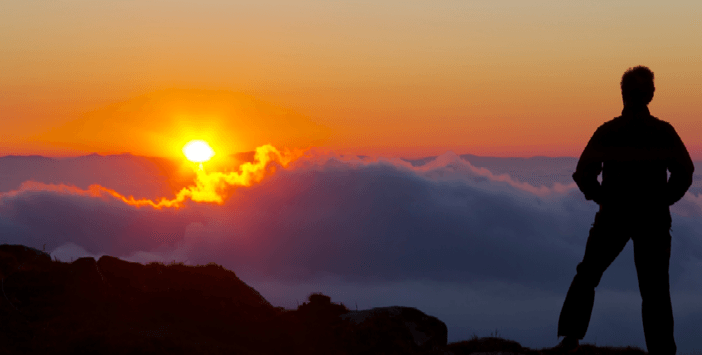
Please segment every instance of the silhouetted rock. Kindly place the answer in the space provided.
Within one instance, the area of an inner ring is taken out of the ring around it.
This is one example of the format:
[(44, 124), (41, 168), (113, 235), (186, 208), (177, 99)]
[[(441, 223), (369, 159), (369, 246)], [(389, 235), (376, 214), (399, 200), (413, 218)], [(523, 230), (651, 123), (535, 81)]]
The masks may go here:
[(37, 270), (44, 270), (51, 266), (51, 258), (48, 253), (29, 247), (22, 245), (1, 244), (0, 247), (0, 277), (6, 277), (17, 271), (24, 271), (32, 269)]
[(102, 275), (94, 258), (90, 257), (83, 257), (72, 262), (68, 270), (70, 275), (67, 281), (67, 286), (66, 293), (71, 295), (75, 301), (84, 302), (104, 301), (107, 291), (107, 285)]
[(281, 318), (293, 332), (293, 341), (298, 354), (421, 354), (442, 349), (447, 344), (447, 328), (443, 322), (416, 309), (407, 307), (388, 307), (359, 311), (350, 311), (342, 304), (332, 303), (330, 297), (319, 293), (309, 295), (308, 299), (294, 311), (286, 311)]
[[(47, 253), (20, 245), (0, 245), (0, 267), (2, 271), (0, 301), (0, 354), (289, 354), (293, 355), (420, 354), (518, 353), (528, 355), (558, 355), (553, 350), (545, 349), (539, 351), (523, 348), (516, 342), (502, 339), (484, 338), (447, 345), (447, 329), (443, 322), (416, 309), (407, 307), (386, 307), (360, 311), (350, 311), (342, 304), (333, 303), (328, 295), (314, 293), (294, 311), (271, 306), (259, 293), (239, 279), (233, 272), (213, 263), (201, 266), (154, 263), (143, 265), (104, 255), (97, 261), (93, 258), (79, 258), (71, 263), (52, 261)], [(583, 345), (589, 354), (645, 354), (638, 348), (599, 348)]]
[(383, 307), (360, 311), (351, 311), (341, 316), (342, 320), (348, 322), (352, 335), (352, 343), (358, 344), (358, 353), (365, 353), (372, 352), (376, 349), (382, 349), (386, 353), (399, 353), (411, 354), (441, 349), (447, 345), (447, 328), (445, 324), (435, 317), (429, 316), (415, 308), (394, 306), (392, 307)]
[(124, 261), (110, 256), (102, 256), (97, 262), (92, 258), (81, 258), (71, 263), (52, 262), (49, 255), (35, 249), (13, 245), (0, 245), (0, 269), (3, 273), (0, 303), (0, 353), (41, 353), (64, 354), (93, 352), (104, 354), (150, 353), (154, 354), (171, 353), (249, 353), (270, 354), (281, 353), (281, 347), (288, 345), (289, 333), (283, 329), (278, 321), (280, 310), (274, 308), (256, 291), (237, 278), (235, 274), (215, 264), (200, 266), (153, 263), (146, 265)]
[(300, 354), (346, 354), (345, 350), (347, 346), (343, 342), (344, 328), (340, 316), (349, 310), (342, 304), (332, 303), (330, 297), (319, 293), (315, 293), (308, 296), (308, 301), (299, 306), (296, 311), (288, 312), (287, 322), (293, 331), (293, 341)]

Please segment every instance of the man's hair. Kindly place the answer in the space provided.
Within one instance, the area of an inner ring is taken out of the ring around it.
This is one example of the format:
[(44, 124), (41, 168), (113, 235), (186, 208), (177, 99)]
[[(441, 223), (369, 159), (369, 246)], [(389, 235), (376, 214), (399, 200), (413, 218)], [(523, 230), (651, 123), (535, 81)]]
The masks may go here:
[(627, 70), (623, 75), (620, 83), (621, 87), (623, 101), (627, 104), (642, 104), (647, 105), (652, 100), (655, 89), (654, 84), (654, 74), (650, 69), (644, 66), (636, 66)]

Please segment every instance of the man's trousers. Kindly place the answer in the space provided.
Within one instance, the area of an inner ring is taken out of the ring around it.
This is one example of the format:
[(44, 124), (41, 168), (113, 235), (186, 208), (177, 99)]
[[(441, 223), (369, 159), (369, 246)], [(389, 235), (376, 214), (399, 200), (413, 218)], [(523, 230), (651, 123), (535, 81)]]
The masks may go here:
[(676, 350), (673, 334), (673, 316), (669, 288), (669, 265), (671, 246), (670, 223), (670, 215), (661, 217), (642, 215), (625, 217), (613, 215), (608, 215), (598, 212), (589, 234), (583, 259), (577, 266), (577, 272), (567, 293), (559, 319), (558, 336), (570, 336), (581, 339), (585, 336), (589, 323), (594, 302), (595, 290), (604, 272), (624, 248), (629, 239), (633, 239), (635, 262), (642, 301), (642, 315), (645, 338), (649, 354), (675, 354)]

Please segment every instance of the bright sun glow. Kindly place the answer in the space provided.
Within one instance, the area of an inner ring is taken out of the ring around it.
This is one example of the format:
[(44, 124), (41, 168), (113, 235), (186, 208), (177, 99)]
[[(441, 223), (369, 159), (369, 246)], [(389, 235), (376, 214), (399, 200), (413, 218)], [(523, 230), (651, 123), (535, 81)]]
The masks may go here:
[(159, 200), (141, 199), (136, 199), (132, 196), (127, 197), (113, 190), (97, 185), (91, 185), (89, 193), (94, 196), (99, 196), (104, 192), (130, 205), (139, 207), (148, 206), (158, 209), (165, 207), (170, 208), (177, 208), (182, 207), (187, 199), (197, 202), (208, 202), (223, 204), (226, 195), (225, 190), (232, 187), (249, 186), (263, 179), (275, 170), (268, 168), (270, 163), (275, 162), (280, 166), (285, 167), (291, 162), (301, 156), (302, 151), (292, 153), (286, 150), (283, 154), (271, 145), (265, 145), (256, 148), (253, 162), (246, 162), (240, 165), (238, 171), (222, 172), (207, 172), (202, 168), (202, 163), (214, 155), (212, 148), (204, 141), (196, 140), (188, 143), (183, 149), (184, 154), (193, 162), (199, 163), (199, 168), (195, 170), (196, 174), (194, 184), (182, 188), (172, 200), (164, 197)]
[(184, 146), (182, 150), (188, 160), (197, 163), (201, 163), (209, 160), (216, 154), (206, 141), (198, 140), (194, 140), (189, 142)]

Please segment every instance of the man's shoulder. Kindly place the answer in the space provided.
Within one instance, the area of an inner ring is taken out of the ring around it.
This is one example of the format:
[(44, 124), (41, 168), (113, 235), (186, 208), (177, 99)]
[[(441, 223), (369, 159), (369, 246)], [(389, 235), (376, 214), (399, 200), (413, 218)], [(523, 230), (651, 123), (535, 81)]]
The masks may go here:
[(656, 124), (660, 126), (668, 127), (672, 128), (672, 125), (668, 122), (655, 116), (649, 115), (650, 120)]
[(642, 124), (649, 125), (656, 129), (660, 129), (668, 131), (674, 127), (668, 122), (652, 115), (648, 115), (643, 117), (637, 118), (641, 121), (634, 121), (629, 117), (623, 116), (619, 116), (605, 122), (600, 125), (597, 130), (602, 132), (612, 130), (616, 130), (628, 126), (632, 124)]
[(616, 125), (622, 121), (622, 116), (619, 116), (604, 122), (598, 127), (598, 131), (600, 129), (606, 129), (614, 125)]
[(620, 116), (607, 121), (606, 121), (599, 126), (596, 130), (594, 134), (596, 135), (600, 135), (610, 131), (615, 130), (619, 127), (620, 127), (625, 123), (623, 118), (624, 117)]
[(601, 124), (593, 134), (591, 140), (601, 145), (619, 145), (623, 142), (639, 142), (642, 138), (650, 144), (668, 146), (675, 145), (677, 140), (679, 140), (677, 132), (670, 123), (654, 116), (649, 115), (644, 117), (638, 117), (634, 118), (623, 116), (616, 117)]
[(669, 136), (678, 136), (673, 126), (668, 122), (654, 116), (650, 116), (650, 124), (652, 127), (652, 129), (664, 135)]

